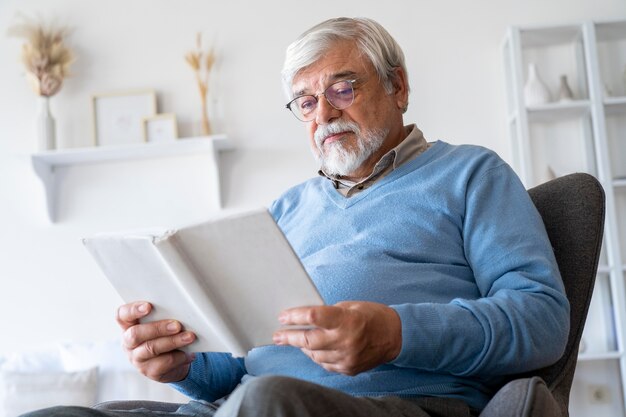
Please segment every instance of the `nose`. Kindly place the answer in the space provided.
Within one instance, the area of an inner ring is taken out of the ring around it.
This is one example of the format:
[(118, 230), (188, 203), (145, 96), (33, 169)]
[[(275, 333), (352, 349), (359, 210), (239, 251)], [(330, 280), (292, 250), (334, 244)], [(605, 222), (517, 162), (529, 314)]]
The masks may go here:
[(316, 116), (315, 120), (318, 125), (328, 124), (332, 120), (341, 116), (341, 111), (334, 108), (327, 100), (325, 95), (321, 94), (318, 99), (316, 111)]

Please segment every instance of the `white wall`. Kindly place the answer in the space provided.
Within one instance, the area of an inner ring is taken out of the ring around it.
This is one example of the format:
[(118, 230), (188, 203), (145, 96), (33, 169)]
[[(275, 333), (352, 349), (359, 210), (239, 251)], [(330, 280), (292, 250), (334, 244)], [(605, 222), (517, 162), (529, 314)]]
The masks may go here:
[(159, 111), (177, 113), (181, 137), (197, 134), (198, 97), (192, 74), (182, 55), (194, 46), (195, 32), (202, 31), (207, 39), (216, 39), (220, 60), (213, 79), (215, 127), (232, 138), (239, 150), (224, 156), (226, 209), (268, 204), (281, 190), (316, 173), (301, 124), (283, 109), (284, 101), (279, 76), (285, 46), (303, 30), (325, 18), (341, 15), (373, 17), (387, 27), (405, 49), (412, 87), (411, 104), (405, 120), (418, 123), (428, 138), (489, 146), (509, 161), (501, 45), (508, 24), (555, 24), (626, 17), (622, 0), (487, 0), (399, 1), (382, 4), (379, 0), (319, 1), (308, 4), (272, 0), (260, 2), (180, 0), (87, 1), (83, 0), (1, 0), (0, 5), (0, 216), (2, 228), (0, 235), (0, 335), (0, 354), (47, 341), (109, 339), (119, 334), (112, 318), (118, 299), (78, 242), (81, 237), (95, 232), (136, 226), (182, 224), (204, 218), (211, 210), (210, 194), (205, 187), (204, 156), (68, 169), (62, 172), (64, 180), (60, 190), (60, 221), (54, 225), (47, 221), (42, 187), (30, 167), (29, 154), (35, 151), (33, 120), (36, 109), (35, 97), (26, 84), (18, 58), (21, 40), (4, 36), (17, 11), (57, 18), (75, 28), (71, 41), (78, 58), (62, 91), (52, 99), (53, 112), (57, 120), (60, 148), (92, 145), (91, 95), (98, 92), (154, 87), (159, 93)]

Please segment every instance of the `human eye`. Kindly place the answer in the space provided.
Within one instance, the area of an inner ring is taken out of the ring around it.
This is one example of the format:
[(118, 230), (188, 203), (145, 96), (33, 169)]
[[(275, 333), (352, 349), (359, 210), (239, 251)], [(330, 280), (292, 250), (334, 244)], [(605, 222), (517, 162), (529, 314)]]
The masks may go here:
[(296, 100), (296, 104), (297, 104), (299, 110), (304, 114), (305, 114), (309, 113), (315, 109), (316, 105), (317, 102), (313, 96), (302, 96)]
[(343, 98), (351, 96), (353, 92), (353, 89), (351, 83), (347, 81), (343, 81), (336, 83), (331, 86), (331, 90), (333, 95), (338, 98)]

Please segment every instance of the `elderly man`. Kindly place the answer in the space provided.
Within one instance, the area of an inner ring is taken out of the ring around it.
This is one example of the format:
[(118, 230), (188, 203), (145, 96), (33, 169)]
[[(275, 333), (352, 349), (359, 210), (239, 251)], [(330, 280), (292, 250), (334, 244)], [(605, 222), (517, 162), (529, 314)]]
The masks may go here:
[[(547, 366), (561, 357), (568, 331), (569, 306), (544, 227), (525, 190), (511, 169), (491, 151), (475, 146), (453, 146), (441, 141), (427, 142), (415, 125), (404, 126), (403, 117), (408, 105), (409, 85), (402, 50), (386, 30), (371, 19), (330, 19), (310, 29), (288, 47), (283, 76), (291, 98), (286, 107), (306, 125), (312, 150), (321, 167), (319, 176), (289, 190), (271, 206), (272, 213), (325, 300), (326, 306), (294, 308), (280, 313), (279, 323), (314, 326), (306, 330), (278, 330), (274, 335), (275, 345), (253, 349), (244, 360), (221, 352), (187, 355), (178, 349), (192, 342), (195, 335), (182, 329), (177, 320), (139, 325), (139, 319), (151, 311), (150, 303), (138, 302), (119, 307), (117, 320), (124, 330), (125, 348), (133, 364), (147, 377), (171, 384), (194, 400), (180, 407), (176, 414), (208, 416), (457, 416), (478, 414), (508, 375)], [(124, 411), (60, 408), (46, 411), (46, 415), (153, 415), (147, 410)]]

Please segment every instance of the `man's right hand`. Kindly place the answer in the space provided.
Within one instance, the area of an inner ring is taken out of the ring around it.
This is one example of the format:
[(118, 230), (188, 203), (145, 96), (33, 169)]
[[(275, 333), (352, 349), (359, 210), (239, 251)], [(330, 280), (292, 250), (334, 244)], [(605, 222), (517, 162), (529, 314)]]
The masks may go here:
[(118, 308), (116, 316), (117, 322), (124, 331), (123, 338), (123, 347), (127, 354), (131, 363), (146, 377), (159, 382), (175, 382), (183, 380), (187, 376), (191, 363), (196, 357), (192, 354), (187, 354), (179, 349), (192, 343), (195, 339), (195, 334), (188, 331), (183, 331), (181, 323), (174, 320), (165, 320), (148, 323), (140, 324), (139, 320), (149, 314), (152, 308), (150, 303), (141, 301), (123, 305)]

